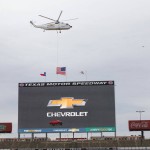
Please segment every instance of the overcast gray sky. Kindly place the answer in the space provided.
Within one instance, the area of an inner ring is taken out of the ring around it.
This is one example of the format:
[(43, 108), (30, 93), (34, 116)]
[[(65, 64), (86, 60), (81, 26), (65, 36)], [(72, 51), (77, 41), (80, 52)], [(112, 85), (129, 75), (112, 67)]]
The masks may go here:
[[(117, 135), (139, 135), (141, 132), (129, 132), (128, 127), (128, 120), (139, 119), (139, 115), (135, 110), (143, 110), (146, 112), (142, 114), (142, 119), (146, 119), (149, 120), (150, 108), (150, 66), (149, 68), (150, 60), (150, 1), (148, 0), (54, 0), (28, 0), (24, 1), (16, 0), (0, 0), (0, 17), (1, 21), (0, 26), (0, 89), (0, 122), (13, 122), (13, 130), (12, 137), (17, 137), (18, 109), (18, 83), (23, 82), (44, 82), (44, 78), (40, 77), (40, 73), (47, 72), (47, 77), (46, 81), (66, 81), (66, 78), (56, 76), (55, 71), (57, 64), (57, 57), (58, 59), (58, 66), (67, 66), (67, 81), (80, 81), (85, 80), (85, 76), (80, 74), (81, 70), (87, 71), (87, 80), (114, 80), (116, 85), (115, 87), (116, 109)], [(57, 18), (61, 10), (63, 10), (61, 20), (73, 18), (80, 18), (77, 20), (67, 22), (74, 27), (67, 31), (62, 31), (62, 33), (57, 35), (56, 31), (48, 31), (44, 32), (40, 29), (35, 28), (28, 22), (31, 20), (38, 24), (50, 22), (50, 21), (40, 17), (37, 15), (43, 15), (55, 19)], [(150, 138), (150, 132), (145, 132), (146, 138)], [(1, 137), (8, 137), (11, 135), (1, 135)], [(59, 44), (57, 46), (57, 39)]]

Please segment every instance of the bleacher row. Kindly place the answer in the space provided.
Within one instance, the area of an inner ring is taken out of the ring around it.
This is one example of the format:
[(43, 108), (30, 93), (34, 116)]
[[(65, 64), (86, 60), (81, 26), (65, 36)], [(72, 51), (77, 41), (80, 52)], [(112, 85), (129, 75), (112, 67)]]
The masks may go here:
[(22, 141), (51, 141), (51, 139), (49, 138), (32, 138), (34, 139), (30, 138), (0, 138), (0, 142), (8, 142), (13, 141), (11, 142)]
[(38, 149), (47, 149), (51, 148), (52, 149), (63, 148), (67, 149), (73, 148), (77, 148), (100, 147), (142, 147), (140, 146), (146, 147), (150, 147), (150, 140), (127, 140), (123, 141), (111, 140), (108, 141), (104, 140), (97, 140), (91, 141), (93, 140), (88, 140), (86, 141), (0, 141), (0, 149), (21, 149), (21, 148), (25, 149), (29, 148)]

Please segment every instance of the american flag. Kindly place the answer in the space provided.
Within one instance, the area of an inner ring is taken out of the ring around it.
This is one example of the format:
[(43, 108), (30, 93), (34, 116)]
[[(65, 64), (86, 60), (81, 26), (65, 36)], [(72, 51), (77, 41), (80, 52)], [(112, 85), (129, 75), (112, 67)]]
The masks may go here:
[(66, 75), (66, 67), (57, 67), (56, 70), (56, 74), (65, 75)]

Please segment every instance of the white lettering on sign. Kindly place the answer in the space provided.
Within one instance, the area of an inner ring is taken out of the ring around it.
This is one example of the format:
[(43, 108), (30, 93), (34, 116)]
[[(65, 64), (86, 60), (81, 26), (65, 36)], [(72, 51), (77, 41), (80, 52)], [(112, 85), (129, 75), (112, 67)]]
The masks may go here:
[(47, 117), (79, 117), (77, 116), (82, 117), (87, 116), (88, 112), (47, 112)]

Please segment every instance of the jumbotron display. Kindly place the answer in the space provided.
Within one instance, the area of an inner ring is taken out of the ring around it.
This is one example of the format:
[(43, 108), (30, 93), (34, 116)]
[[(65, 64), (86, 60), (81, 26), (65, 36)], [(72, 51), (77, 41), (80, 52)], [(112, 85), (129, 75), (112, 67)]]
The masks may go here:
[(29, 83), (19, 83), (18, 118), (18, 133), (41, 133), (64, 132), (116, 132), (115, 109), (114, 81), (81, 81), (79, 82), (51, 82)]

